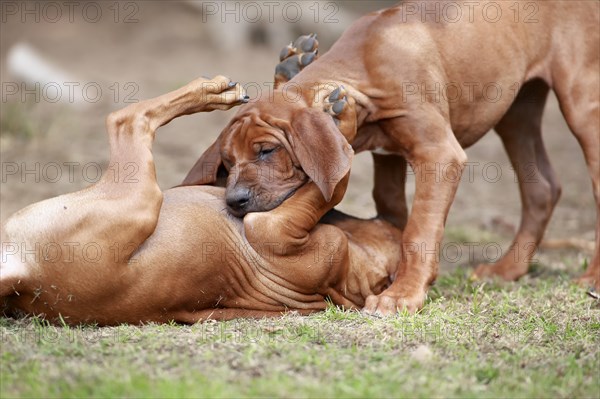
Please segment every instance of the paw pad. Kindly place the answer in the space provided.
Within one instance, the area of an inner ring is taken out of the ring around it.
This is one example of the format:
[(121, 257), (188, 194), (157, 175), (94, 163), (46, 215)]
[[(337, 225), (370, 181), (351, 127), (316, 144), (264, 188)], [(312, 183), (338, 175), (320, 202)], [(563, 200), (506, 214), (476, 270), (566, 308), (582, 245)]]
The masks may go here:
[(309, 34), (298, 37), (292, 44), (294, 48), (299, 49), (304, 53), (316, 51), (318, 46), (317, 35), (313, 33)]
[(316, 34), (313, 34), (301, 36), (282, 49), (279, 56), (280, 62), (276, 67), (275, 72), (275, 78), (276, 82), (288, 81), (301, 71), (305, 67), (318, 58), (318, 43)]
[(342, 84), (334, 90), (333, 90), (325, 101), (324, 112), (328, 113), (333, 116), (335, 121), (338, 122), (338, 116), (343, 112), (346, 107), (348, 103), (347, 92)]

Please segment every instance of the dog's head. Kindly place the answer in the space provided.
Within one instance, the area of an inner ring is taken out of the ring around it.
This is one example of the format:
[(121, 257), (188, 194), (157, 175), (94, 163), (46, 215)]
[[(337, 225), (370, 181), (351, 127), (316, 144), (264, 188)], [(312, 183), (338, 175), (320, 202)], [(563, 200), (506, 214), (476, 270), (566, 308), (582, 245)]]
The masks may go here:
[(237, 114), (221, 133), (217, 140), (199, 159), (184, 181), (182, 185), (215, 184), (220, 177), (226, 177), (226, 201), (230, 214), (241, 217), (250, 212), (268, 211), (276, 207), (293, 194), (300, 187), (312, 179), (326, 200), (330, 201), (337, 185), (349, 172), (353, 155), (352, 149), (340, 128), (356, 129), (341, 116), (348, 107), (349, 100), (342, 87), (326, 91), (324, 100), (315, 102), (312, 95), (299, 95), (294, 102), (284, 90), (279, 89), (254, 102), (241, 107)]

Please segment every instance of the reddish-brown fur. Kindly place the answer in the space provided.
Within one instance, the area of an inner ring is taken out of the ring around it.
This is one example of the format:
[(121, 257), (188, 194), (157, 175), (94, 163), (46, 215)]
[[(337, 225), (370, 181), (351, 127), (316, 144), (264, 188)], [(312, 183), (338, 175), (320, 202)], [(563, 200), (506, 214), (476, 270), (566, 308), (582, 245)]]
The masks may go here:
[[(68, 323), (94, 322), (101, 325), (175, 321), (189, 323), (210, 319), (275, 316), (292, 309), (304, 314), (324, 309), (327, 305), (326, 298), (349, 308), (361, 308), (368, 296), (382, 291), (389, 283), (389, 277), (400, 257), (401, 231), (382, 220), (363, 221), (332, 212), (312, 230), (313, 241), (294, 257), (278, 255), (280, 248), (290, 243), (276, 240), (252, 246), (244, 234), (242, 221), (229, 215), (225, 210), (224, 189), (217, 187), (179, 187), (161, 192), (157, 184), (151, 150), (156, 129), (181, 115), (233, 107), (243, 99), (239, 84), (231, 87), (229, 79), (217, 77), (211, 80), (199, 79), (174, 92), (132, 105), (108, 116), (107, 127), (111, 151), (109, 169), (100, 182), (86, 189), (36, 203), (18, 212), (3, 223), (0, 274), (0, 295), (7, 313), (23, 312), (53, 319), (60, 317)], [(136, 174), (121, 173), (117, 179), (110, 171), (120, 171), (132, 164), (139, 168)], [(291, 220), (302, 219), (302, 215), (280, 213), (281, 217)], [(279, 156), (282, 162), (291, 162), (290, 152), (282, 151)], [(255, 236), (266, 235), (266, 225), (254, 231)]]
[[(564, 117), (583, 149), (593, 187), (597, 211), (600, 218), (600, 156), (599, 3), (587, 1), (552, 2), (530, 1), (517, 4), (522, 9), (528, 3), (536, 9), (535, 22), (514, 19), (513, 2), (497, 2), (503, 17), (492, 23), (479, 13), (468, 18), (468, 4), (458, 3), (466, 11), (457, 22), (423, 17), (408, 7), (426, 8), (428, 2), (409, 2), (367, 15), (352, 25), (329, 51), (280, 88), (243, 107), (208, 154), (191, 171), (184, 184), (215, 181), (215, 177), (202, 172), (204, 161), (225, 165), (229, 172), (227, 195), (243, 192), (253, 205), (235, 212), (271, 211), (244, 216), (245, 233), (261, 243), (276, 237), (291, 241), (290, 256), (305, 244), (318, 219), (342, 199), (350, 155), (341, 136), (357, 151), (375, 151), (375, 197), (378, 211), (394, 224), (404, 228), (405, 257), (397, 264), (396, 281), (382, 294), (367, 299), (366, 312), (389, 314), (402, 307), (412, 311), (422, 307), (428, 287), (437, 275), (439, 248), (449, 207), (452, 203), (466, 158), (463, 150), (495, 127), (519, 176), (523, 207), (521, 224), (511, 250), (497, 264), (477, 267), (475, 276), (495, 275), (513, 281), (524, 274), (560, 194), (560, 186), (548, 160), (541, 136), (540, 121), (548, 90), (556, 92)], [(241, 172), (259, 156), (258, 144), (268, 132), (283, 147), (300, 140), (309, 148), (309, 156), (287, 165), (277, 163), (278, 174), (266, 178), (264, 173), (240, 180)], [(350, 97), (336, 127), (331, 117), (316, 117), (316, 113), (327, 107), (326, 96), (342, 84)], [(600, 222), (596, 227), (596, 252), (580, 283), (600, 288)], [(407, 163), (415, 170), (416, 188), (411, 215), (407, 211), (403, 189)], [(480, 91), (489, 82), (504, 90), (493, 102)], [(538, 180), (526, 184), (522, 165), (533, 163)], [(439, 88), (462, 86), (462, 94), (451, 101)], [(308, 178), (312, 179), (302, 191), (281, 202)], [(302, 91), (297, 101), (289, 101), (289, 92)], [(305, 173), (293, 174), (294, 169), (303, 169)], [(470, 91), (477, 83), (479, 92)], [(274, 191), (272, 198), (262, 195)], [(268, 225), (264, 231), (254, 227)], [(281, 216), (296, 215), (292, 220)]]

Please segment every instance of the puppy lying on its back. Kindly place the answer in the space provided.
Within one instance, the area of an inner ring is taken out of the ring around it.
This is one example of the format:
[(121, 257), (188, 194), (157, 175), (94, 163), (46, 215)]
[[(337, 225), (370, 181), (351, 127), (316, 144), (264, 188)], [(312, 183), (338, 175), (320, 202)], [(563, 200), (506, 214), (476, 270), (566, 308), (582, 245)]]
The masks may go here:
[[(109, 115), (107, 122), (111, 153), (108, 172), (98, 183), (89, 188), (36, 203), (16, 213), (2, 225), (0, 288), (5, 313), (25, 312), (53, 319), (60, 317), (68, 323), (92, 322), (101, 325), (172, 321), (194, 323), (202, 320), (273, 316), (289, 310), (308, 313), (326, 308), (326, 298), (349, 308), (361, 308), (367, 296), (380, 293), (389, 283), (389, 277), (400, 258), (398, 242), (402, 232), (383, 220), (362, 221), (336, 212), (329, 213), (311, 234), (312, 243), (292, 257), (278, 255), (285, 243), (271, 242), (249, 244), (244, 234), (242, 220), (227, 214), (223, 188), (208, 186), (180, 187), (161, 192), (157, 184), (151, 148), (156, 129), (178, 116), (217, 109), (228, 109), (247, 100), (239, 86), (222, 76), (211, 80), (199, 79), (174, 92), (133, 105)], [(139, 169), (132, 180), (126, 172), (132, 164)], [(289, 214), (290, 223), (301, 215)]]

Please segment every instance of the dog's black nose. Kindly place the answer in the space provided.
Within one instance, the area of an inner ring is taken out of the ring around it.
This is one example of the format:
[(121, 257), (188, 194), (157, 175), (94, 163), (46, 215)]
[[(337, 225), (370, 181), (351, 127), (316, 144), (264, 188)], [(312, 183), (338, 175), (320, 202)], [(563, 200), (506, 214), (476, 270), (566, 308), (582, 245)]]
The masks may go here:
[(226, 203), (228, 207), (236, 213), (243, 212), (248, 205), (250, 201), (250, 190), (246, 188), (236, 188), (229, 191), (226, 196)]

